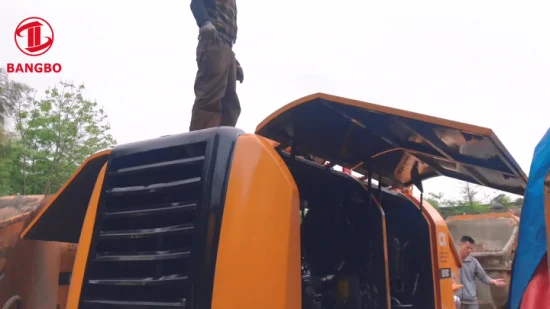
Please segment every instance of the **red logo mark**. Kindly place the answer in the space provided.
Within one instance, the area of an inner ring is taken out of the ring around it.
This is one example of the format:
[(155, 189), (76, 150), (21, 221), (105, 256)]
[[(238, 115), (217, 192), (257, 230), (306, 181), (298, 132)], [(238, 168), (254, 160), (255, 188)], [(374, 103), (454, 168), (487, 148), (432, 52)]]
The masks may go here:
[(38, 17), (29, 17), (20, 22), (15, 31), (14, 38), (18, 49), (25, 54), (31, 56), (39, 56), (45, 54), (52, 46), (54, 39), (54, 34), (53, 29), (47, 21)]

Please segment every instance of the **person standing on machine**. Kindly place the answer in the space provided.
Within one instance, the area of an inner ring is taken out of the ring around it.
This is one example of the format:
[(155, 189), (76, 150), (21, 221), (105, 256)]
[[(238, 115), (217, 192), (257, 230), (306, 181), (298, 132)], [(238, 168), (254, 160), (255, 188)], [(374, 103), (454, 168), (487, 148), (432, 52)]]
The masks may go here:
[(235, 126), (240, 115), (241, 111), (240, 103), (236, 91), (236, 80), (243, 82), (244, 78), (243, 70), (236, 58), (232, 49), (237, 37), (237, 13), (236, 0), (191, 0), (191, 9), (199, 29), (199, 38), (196, 53), (196, 59), (198, 67), (194, 87), (195, 97), (189, 130), (192, 131), (219, 126)]

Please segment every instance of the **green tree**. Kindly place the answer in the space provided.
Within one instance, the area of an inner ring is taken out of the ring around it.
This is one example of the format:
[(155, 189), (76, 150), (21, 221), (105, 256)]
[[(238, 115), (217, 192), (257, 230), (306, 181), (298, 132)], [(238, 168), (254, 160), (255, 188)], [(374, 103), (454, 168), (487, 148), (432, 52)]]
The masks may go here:
[(500, 193), (492, 198), (491, 200), (491, 204), (500, 204), (504, 206), (506, 206), (512, 203), (512, 202), (511, 198), (507, 195), (503, 193)]
[(84, 160), (89, 156), (116, 143), (110, 132), (110, 126), (104, 111), (97, 103), (84, 98), (83, 93), (85, 89), (84, 85), (76, 86), (71, 83), (61, 82), (53, 88), (45, 91), (45, 96), (38, 100), (33, 97), (29, 96), (24, 100), (20, 100), (14, 108), (15, 118), (15, 134), (17, 140), (15, 146), (16, 157), (11, 177), (12, 194), (50, 194), (56, 192)]
[(464, 202), (472, 208), (474, 208), (480, 204), (480, 202), (478, 199), (478, 195), (481, 188), (480, 186), (474, 185), (468, 182), (464, 181), (461, 185), (460, 190)]
[(31, 87), (25, 84), (9, 80), (7, 72), (2, 68), (0, 68), (0, 126), (3, 127), (6, 118), (11, 116), (13, 114), (15, 107), (20, 101), (24, 99), (26, 95), (32, 91)]
[(429, 192), (428, 195), (428, 197), (426, 197), (426, 201), (427, 201), (434, 207), (439, 210), (439, 209), (441, 206), (442, 201), (443, 197), (443, 193), (435, 193)]
[(0, 196), (8, 195), (12, 190), (12, 182), (13, 162), (15, 162), (17, 156), (13, 133), (6, 130), (0, 125)]
[(6, 120), (13, 117), (15, 111), (15, 107), (32, 92), (32, 88), (25, 84), (9, 80), (7, 72), (2, 68), (0, 68), (0, 196), (10, 194), (13, 184), (12, 178), (13, 174), (13, 164), (17, 156), (17, 147), (15, 141), (15, 135), (6, 128)]
[(441, 193), (433, 193), (429, 192), (427, 197), (426, 200), (433, 206), (437, 208), (446, 208), (458, 206), (459, 202), (452, 200), (444, 198), (444, 194), (440, 192)]
[(522, 207), (524, 202), (524, 198), (523, 197), (520, 197), (516, 198), (513, 202), (513, 203), (516, 207), (520, 207), (520, 208)]

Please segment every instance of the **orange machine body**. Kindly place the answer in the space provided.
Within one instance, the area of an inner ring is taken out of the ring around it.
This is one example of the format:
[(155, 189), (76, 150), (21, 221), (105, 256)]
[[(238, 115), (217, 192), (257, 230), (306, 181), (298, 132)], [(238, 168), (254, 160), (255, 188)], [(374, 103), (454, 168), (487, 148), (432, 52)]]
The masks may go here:
[(64, 309), (68, 294), (69, 281), (74, 262), (74, 258), (76, 251), (76, 245), (65, 243), (29, 240), (19, 240), (19, 236), (29, 222), (45, 205), (48, 198), (44, 196), (34, 196), (9, 196), (0, 198), (0, 206), (6, 216), (0, 223), (0, 305), (7, 309), (16, 308), (31, 308), (44, 309), (55, 308)]
[[(88, 159), (25, 230), (22, 237), (31, 241), (78, 243), (66, 308), (126, 308), (135, 307), (275, 309), (292, 308), (412, 308), (454, 309), (454, 291), (460, 288), (458, 270), (461, 264), (445, 221), (430, 204), (412, 195), (412, 185), (422, 190), (422, 181), (435, 176), (447, 176), (519, 194), (525, 189), (525, 175), (491, 130), (324, 94), (315, 94), (296, 101), (278, 110), (261, 123), (253, 135), (234, 128), (213, 128), (124, 145), (97, 154)], [(360, 179), (332, 169), (335, 164), (363, 175)], [(60, 218), (71, 218), (63, 225), (58, 224)], [(58, 256), (51, 259), (70, 261)]]

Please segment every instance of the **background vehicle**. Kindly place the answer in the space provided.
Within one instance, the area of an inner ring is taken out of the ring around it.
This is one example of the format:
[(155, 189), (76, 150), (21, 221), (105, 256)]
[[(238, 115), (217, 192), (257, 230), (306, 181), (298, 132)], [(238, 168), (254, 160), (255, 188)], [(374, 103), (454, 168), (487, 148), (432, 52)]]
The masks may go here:
[(35, 195), (31, 196), (10, 196), (0, 197), (0, 277), (4, 275), (4, 270), (9, 254), (19, 239), (20, 234), (23, 230), (29, 218), (33, 216), (37, 208), (43, 204), (45, 196), (43, 195)]
[(507, 282), (507, 286), (503, 288), (494, 287), (486, 285), (478, 281), (477, 283), (480, 308), (495, 309), (505, 308), (508, 300), (508, 295), (512, 264), (517, 243), (517, 238), (519, 229), (518, 224), (518, 219), (510, 213), (492, 213), (490, 214), (466, 215), (454, 216), (448, 217), (446, 221), (447, 225), (452, 236), (457, 250), (460, 239), (463, 235), (468, 235), (474, 238), (476, 242), (472, 256), (477, 258), (489, 276), (493, 278), (502, 278)]
[[(519, 194), (525, 190), (525, 175), (491, 130), (324, 94), (315, 94), (296, 101), (275, 112), (259, 125), (254, 135), (234, 128), (215, 128), (118, 146), (90, 157), (23, 232), (24, 239), (78, 243), (67, 304), (67, 308), (343, 308), (454, 308), (453, 282), (457, 280), (460, 261), (444, 220), (428, 202), (413, 197), (411, 190), (413, 184), (423, 192), (422, 180), (443, 175)], [(334, 163), (367, 176), (362, 180), (328, 168)], [(319, 158), (330, 162), (326, 167), (304, 158)]]
[(47, 203), (49, 197), (42, 195), (30, 195), (28, 196), (8, 196), (0, 198), (0, 260), (0, 308), (5, 309), (30, 308), (35, 309), (65, 308), (68, 292), (70, 275), (73, 267), (76, 250), (76, 244), (70, 244), (54, 242), (29, 240), (19, 240), (19, 236), (25, 227)]

